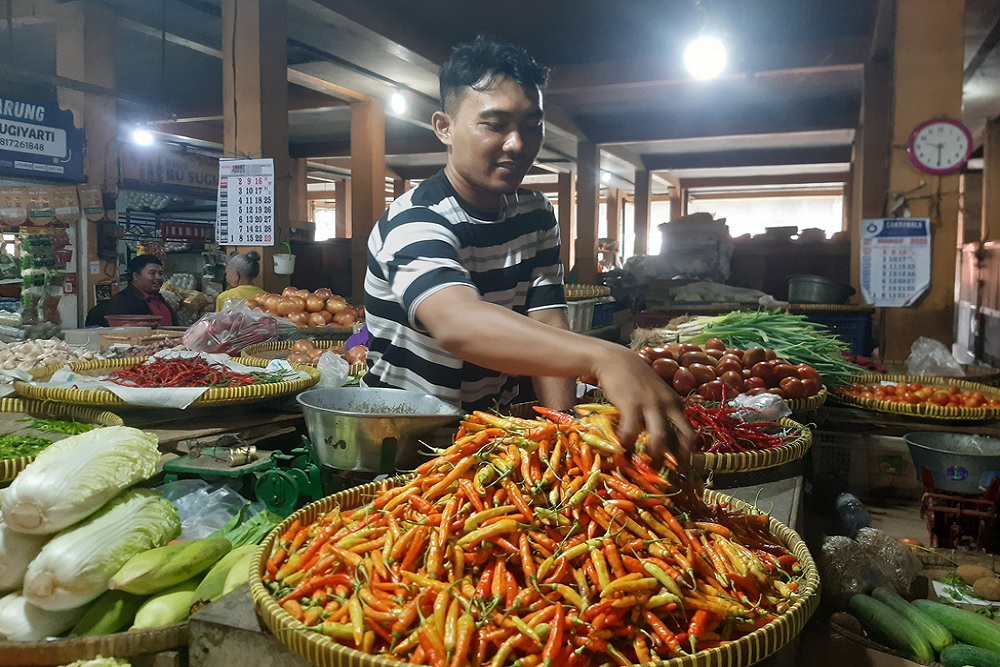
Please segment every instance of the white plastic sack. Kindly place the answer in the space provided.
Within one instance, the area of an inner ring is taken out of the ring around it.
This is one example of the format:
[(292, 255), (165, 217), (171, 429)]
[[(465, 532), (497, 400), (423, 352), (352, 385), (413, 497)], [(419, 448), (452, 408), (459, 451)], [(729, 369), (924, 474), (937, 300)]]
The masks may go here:
[(350, 378), (349, 374), (350, 366), (344, 358), (337, 354), (330, 352), (325, 352), (319, 356), (317, 367), (321, 376), (320, 381), (316, 384), (320, 388), (338, 388), (344, 386)]
[(915, 340), (911, 348), (911, 352), (907, 360), (907, 370), (910, 375), (952, 377), (964, 377), (965, 373), (961, 365), (953, 356), (944, 344), (931, 338), (921, 336)]

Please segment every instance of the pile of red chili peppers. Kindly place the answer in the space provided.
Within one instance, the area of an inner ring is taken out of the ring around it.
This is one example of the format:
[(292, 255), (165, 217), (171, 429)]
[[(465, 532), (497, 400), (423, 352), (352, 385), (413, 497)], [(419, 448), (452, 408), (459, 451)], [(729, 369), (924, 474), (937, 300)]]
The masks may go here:
[(106, 379), (120, 385), (134, 387), (230, 387), (264, 383), (273, 381), (263, 376), (234, 372), (219, 364), (214, 364), (201, 357), (192, 358), (157, 358), (111, 373)]
[(711, 407), (698, 401), (685, 401), (684, 412), (686, 418), (698, 435), (696, 446), (697, 451), (712, 453), (738, 453), (776, 448), (788, 442), (792, 436), (776, 434), (767, 432), (784, 428), (776, 422), (748, 422), (737, 419), (732, 415), (738, 410), (727, 407)]

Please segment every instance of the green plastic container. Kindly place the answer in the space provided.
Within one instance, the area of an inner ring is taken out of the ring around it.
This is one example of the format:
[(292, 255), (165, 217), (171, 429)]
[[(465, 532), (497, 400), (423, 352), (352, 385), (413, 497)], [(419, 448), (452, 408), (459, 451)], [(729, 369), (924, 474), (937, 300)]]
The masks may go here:
[(788, 277), (789, 289), (788, 299), (790, 303), (803, 304), (845, 304), (849, 297), (856, 293), (852, 286), (836, 282), (821, 276), (813, 275), (794, 275)]

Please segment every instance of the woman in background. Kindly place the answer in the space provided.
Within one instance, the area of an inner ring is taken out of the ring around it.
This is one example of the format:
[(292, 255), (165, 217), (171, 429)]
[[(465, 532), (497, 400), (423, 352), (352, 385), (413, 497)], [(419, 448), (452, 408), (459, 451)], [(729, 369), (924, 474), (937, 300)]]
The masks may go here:
[(255, 250), (245, 253), (236, 253), (230, 256), (226, 265), (225, 280), (230, 289), (219, 294), (217, 298), (217, 311), (221, 311), (227, 300), (236, 299), (246, 301), (264, 292), (262, 288), (251, 283), (259, 275), (260, 267), (260, 256)]

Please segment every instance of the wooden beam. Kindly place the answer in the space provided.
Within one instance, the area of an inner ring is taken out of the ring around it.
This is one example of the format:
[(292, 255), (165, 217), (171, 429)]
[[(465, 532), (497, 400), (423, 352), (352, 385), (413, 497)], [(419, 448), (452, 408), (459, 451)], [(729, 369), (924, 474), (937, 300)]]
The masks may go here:
[(647, 155), (644, 160), (649, 170), (673, 170), (761, 166), (851, 163), (851, 146), (838, 146), (797, 147), (777, 149), (765, 149)]
[(734, 187), (815, 183), (825, 183), (846, 182), (849, 178), (849, 172), (837, 172), (835, 173), (807, 174), (789, 175), (770, 175), (752, 176), (684, 179), (680, 182), (684, 188), (689, 189)]
[[(290, 153), (293, 157), (324, 158), (340, 158), (351, 157), (351, 141), (340, 141), (338, 142), (326, 142), (294, 143), (290, 145)], [(386, 144), (386, 151), (387, 155), (445, 154), (446, 148), (432, 135), (424, 139), (389, 140)]]
[(386, 200), (385, 165), (385, 111), (380, 101), (373, 100), (363, 103), (352, 104), (351, 141), (353, 148), (351, 158), (351, 182), (352, 188), (351, 221), (352, 303), (364, 303), (364, 279), (367, 266), (367, 244), (369, 235), (378, 219), (385, 210)]
[(984, 241), (995, 241), (1000, 240), (1000, 117), (994, 117), (987, 122), (983, 145), (984, 155), (984, 163), (982, 183), (982, 210), (980, 239)]
[(290, 67), (288, 70), (288, 81), (297, 85), (349, 102), (365, 102), (370, 100), (370, 97), (307, 73), (299, 71)]

